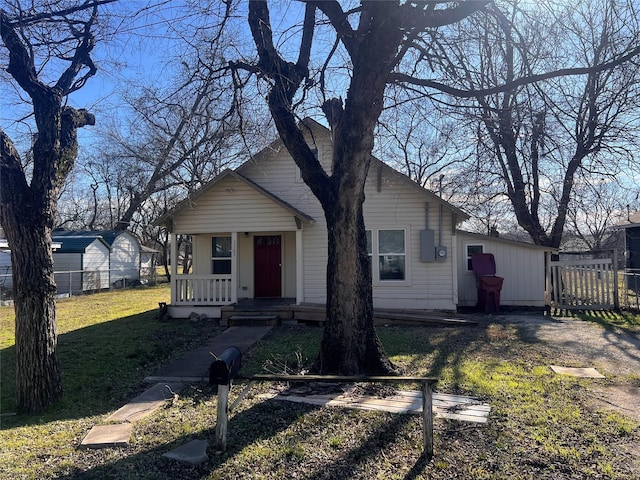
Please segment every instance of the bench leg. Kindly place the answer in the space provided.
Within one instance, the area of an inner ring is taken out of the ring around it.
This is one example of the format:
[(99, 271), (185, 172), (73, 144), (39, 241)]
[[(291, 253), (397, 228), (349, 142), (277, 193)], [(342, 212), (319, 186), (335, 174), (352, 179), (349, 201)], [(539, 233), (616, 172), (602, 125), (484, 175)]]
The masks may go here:
[(422, 417), (423, 423), (424, 447), (424, 452), (429, 459), (433, 457), (434, 450), (433, 445), (433, 421), (432, 398), (432, 391), (430, 383), (424, 381), (421, 386), (422, 388), (422, 409), (423, 413)]

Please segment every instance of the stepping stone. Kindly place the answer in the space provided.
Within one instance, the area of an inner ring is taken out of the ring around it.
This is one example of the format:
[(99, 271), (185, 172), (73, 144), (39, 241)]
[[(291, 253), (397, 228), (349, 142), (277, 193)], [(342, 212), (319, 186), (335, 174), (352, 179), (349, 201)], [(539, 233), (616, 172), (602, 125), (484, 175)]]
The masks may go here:
[(172, 399), (174, 394), (182, 390), (184, 383), (174, 383), (170, 384), (164, 383), (158, 383), (147, 390), (116, 411), (106, 419), (106, 422), (118, 423), (127, 422), (135, 422), (151, 414), (158, 409), (164, 406), (168, 400)]
[(125, 423), (123, 424), (117, 424), (98, 426), (94, 426), (82, 441), (80, 447), (96, 449), (114, 447), (128, 447), (133, 425), (129, 423)]
[(550, 367), (555, 373), (568, 375), (576, 377), (587, 378), (596, 378), (603, 379), (606, 377), (600, 373), (594, 368), (591, 367), (585, 368), (565, 367), (553, 365), (550, 365)]
[(209, 459), (206, 452), (208, 445), (208, 441), (204, 440), (194, 440), (192, 441), (162, 455), (163, 456), (180, 462), (195, 466), (208, 461)]

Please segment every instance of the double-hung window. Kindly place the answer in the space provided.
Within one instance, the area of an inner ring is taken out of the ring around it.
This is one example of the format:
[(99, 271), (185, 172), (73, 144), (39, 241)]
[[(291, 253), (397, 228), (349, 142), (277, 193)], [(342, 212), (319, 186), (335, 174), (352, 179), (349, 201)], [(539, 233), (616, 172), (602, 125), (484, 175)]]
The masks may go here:
[(367, 251), (371, 261), (372, 273), (372, 277), (376, 282), (399, 281), (407, 281), (407, 268), (406, 231), (403, 229), (381, 229), (376, 231), (367, 230)]
[(379, 281), (396, 280), (402, 281), (406, 280), (406, 263), (405, 230), (378, 230), (378, 255)]
[(212, 237), (212, 274), (231, 274), (231, 236), (220, 236), (218, 237)]

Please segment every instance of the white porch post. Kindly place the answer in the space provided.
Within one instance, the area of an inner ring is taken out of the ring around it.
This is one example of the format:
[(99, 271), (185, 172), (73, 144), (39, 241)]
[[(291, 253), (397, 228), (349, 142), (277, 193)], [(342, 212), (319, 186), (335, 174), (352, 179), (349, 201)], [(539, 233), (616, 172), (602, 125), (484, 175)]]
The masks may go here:
[(174, 233), (170, 233), (170, 256), (171, 278), (171, 304), (175, 305), (177, 302), (177, 285), (178, 263), (177, 235)]
[(304, 285), (303, 276), (304, 272), (303, 267), (303, 243), (302, 228), (298, 228), (296, 231), (296, 304), (301, 304), (304, 300)]
[(237, 259), (238, 253), (238, 232), (234, 231), (235, 232), (231, 232), (232, 248), (231, 257), (231, 303), (237, 303), (237, 294), (238, 278), (239, 274), (238, 269), (238, 263)]

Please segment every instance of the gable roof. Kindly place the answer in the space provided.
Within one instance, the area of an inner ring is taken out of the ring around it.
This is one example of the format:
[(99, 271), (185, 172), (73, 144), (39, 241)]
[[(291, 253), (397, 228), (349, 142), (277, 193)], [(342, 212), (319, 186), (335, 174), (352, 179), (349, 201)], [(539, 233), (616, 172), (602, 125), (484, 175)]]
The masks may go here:
[(405, 174), (397, 170), (374, 156), (373, 155), (370, 170), (375, 167), (384, 169), (389, 173), (399, 178), (404, 182), (424, 195), (430, 200), (434, 201), (448, 209), (455, 215), (458, 217), (458, 223), (470, 218), (470, 216), (465, 212), (442, 198), (434, 192), (422, 186)]
[(158, 225), (167, 224), (175, 216), (183, 210), (192, 206), (196, 201), (208, 191), (213, 188), (224, 180), (230, 177), (240, 181), (244, 183), (259, 193), (267, 197), (303, 221), (311, 224), (315, 223), (315, 219), (290, 204), (262, 187), (248, 178), (233, 170), (225, 169), (224, 171), (182, 201), (175, 207), (164, 214), (155, 221), (153, 225)]
[[(314, 219), (245, 176), (241, 172), (247, 165), (257, 162), (269, 151), (277, 151), (285, 147), (283, 141), (278, 137), (254, 155), (240, 165), (234, 170), (226, 169), (195, 192), (191, 194), (177, 205), (154, 221), (154, 225), (170, 224), (172, 218), (186, 208), (190, 207), (200, 197), (216, 185), (230, 176), (242, 181), (257, 191), (271, 199), (307, 223), (315, 223)], [(427, 197), (430, 201), (434, 201), (448, 209), (457, 217), (457, 224), (470, 218), (468, 214), (419, 184), (408, 176), (399, 171), (372, 155), (372, 162), (371, 167), (380, 168), (397, 177)], [(307, 126), (310, 133), (315, 129), (328, 135), (332, 134), (328, 128), (310, 117), (306, 117), (300, 123)]]
[(102, 235), (95, 232), (85, 232), (63, 231), (54, 231), (52, 235), (52, 241), (61, 243), (61, 247), (55, 253), (84, 253), (87, 247), (97, 240), (106, 246), (108, 250), (111, 250), (111, 246), (105, 240)]
[(123, 234), (127, 234), (134, 238), (136, 237), (127, 230), (108, 230), (104, 231), (96, 230), (91, 231), (73, 230), (66, 230), (60, 229), (52, 231), (52, 237), (61, 238), (81, 237), (94, 238), (94, 239), (100, 237), (107, 245), (111, 247), (116, 238)]
[[(470, 217), (467, 213), (443, 199), (433, 191), (427, 189), (405, 174), (397, 170), (373, 155), (371, 155), (372, 162), (370, 168), (370, 173), (373, 168), (381, 168), (392, 175), (394, 175), (432, 200), (448, 209), (462, 221), (469, 219)], [(279, 137), (271, 142), (267, 146), (236, 168), (236, 172), (240, 171), (247, 165), (253, 162), (259, 161), (260, 157), (270, 150), (278, 150), (285, 147), (283, 142)], [(313, 133), (315, 129), (331, 137), (331, 131), (324, 125), (309, 117), (305, 117), (300, 123), (308, 128), (309, 132)]]

